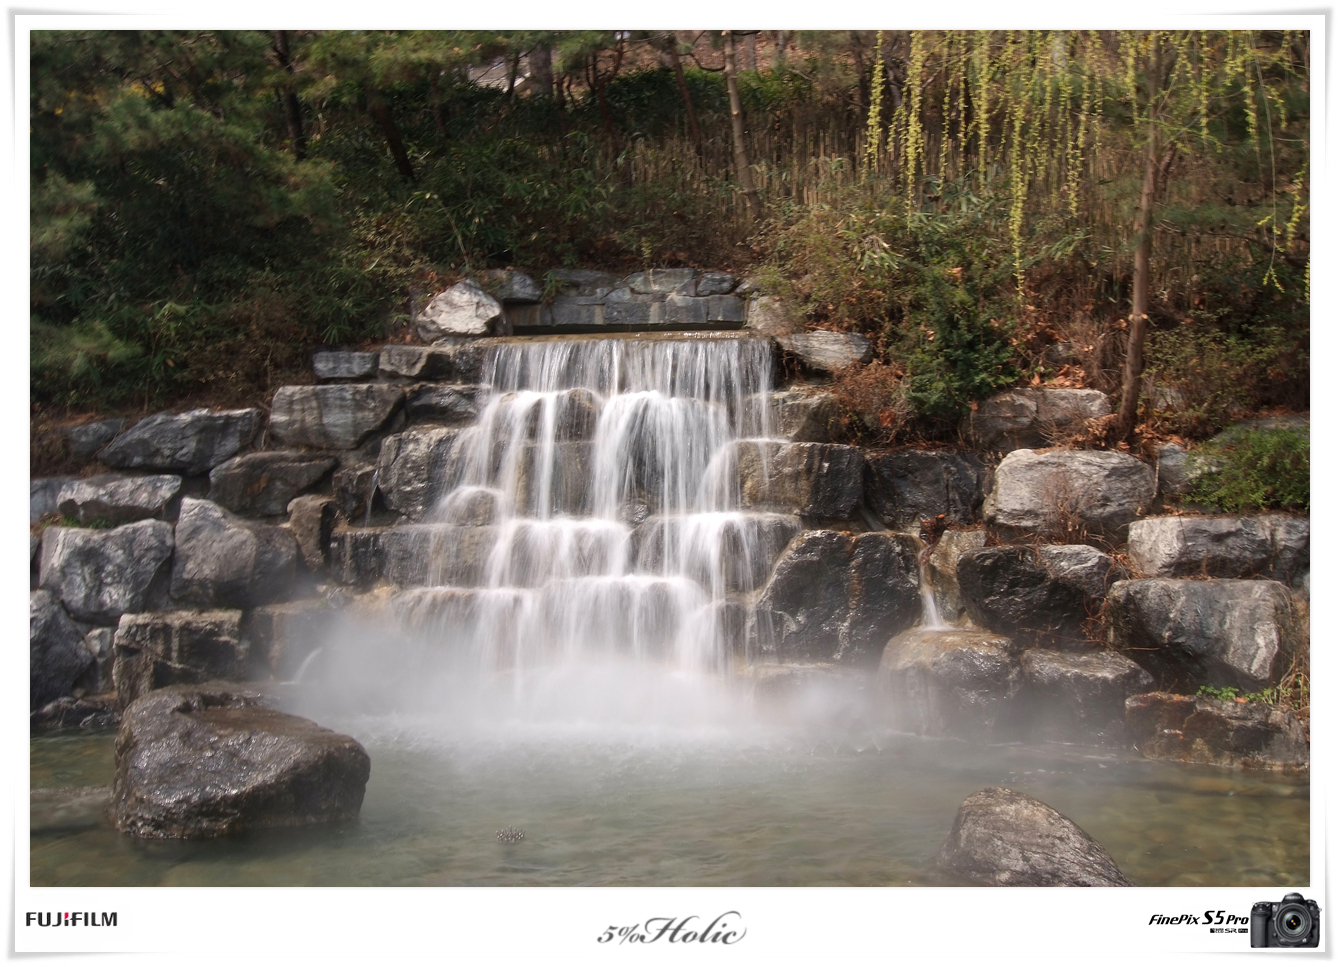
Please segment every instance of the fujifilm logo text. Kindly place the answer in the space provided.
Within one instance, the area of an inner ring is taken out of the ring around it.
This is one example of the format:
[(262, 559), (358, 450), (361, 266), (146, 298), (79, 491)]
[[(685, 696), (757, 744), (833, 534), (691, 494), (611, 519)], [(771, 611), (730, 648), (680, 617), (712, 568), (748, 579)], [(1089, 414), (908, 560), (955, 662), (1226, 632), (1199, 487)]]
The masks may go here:
[(26, 926), (53, 927), (114, 927), (118, 925), (116, 912), (65, 912), (61, 913), (41, 912), (26, 912)]

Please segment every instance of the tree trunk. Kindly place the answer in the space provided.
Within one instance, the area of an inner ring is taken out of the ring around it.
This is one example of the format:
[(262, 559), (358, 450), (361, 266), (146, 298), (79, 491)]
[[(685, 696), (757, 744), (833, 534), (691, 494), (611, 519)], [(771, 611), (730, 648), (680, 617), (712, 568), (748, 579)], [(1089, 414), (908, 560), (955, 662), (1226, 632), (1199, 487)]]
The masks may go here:
[(530, 53), (531, 76), (537, 92), (545, 96), (552, 96), (554, 92), (554, 79), (552, 67), (552, 55), (550, 49), (544, 42), (534, 48)]
[(747, 155), (742, 111), (736, 76), (733, 36), (732, 31), (722, 31), (725, 42), (724, 54), (725, 74), (731, 114), (732, 136), (737, 174), (741, 189), (745, 196), (751, 221), (757, 222), (763, 218), (763, 205), (755, 188)]
[[(300, 104), (292, 83), (290, 81), (281, 92), (281, 98), (291, 151), (298, 160), (305, 158), (306, 149), (305, 134), (302, 122)], [(276, 53), (281, 67), (291, 76), (293, 72), (287, 31), (274, 31), (273, 36)]]
[(370, 116), (377, 122), (383, 133), (401, 176), (408, 182), (412, 183), (416, 180), (414, 170), (396, 125), (383, 95), (374, 91), (369, 93), (367, 110)]
[(687, 86), (678, 51), (678, 31), (668, 31), (667, 36), (666, 50), (668, 54), (686, 110), (690, 130), (694, 143), (696, 152), (701, 160), (703, 152), (703, 145), (701, 133), (699, 128), (693, 103)]

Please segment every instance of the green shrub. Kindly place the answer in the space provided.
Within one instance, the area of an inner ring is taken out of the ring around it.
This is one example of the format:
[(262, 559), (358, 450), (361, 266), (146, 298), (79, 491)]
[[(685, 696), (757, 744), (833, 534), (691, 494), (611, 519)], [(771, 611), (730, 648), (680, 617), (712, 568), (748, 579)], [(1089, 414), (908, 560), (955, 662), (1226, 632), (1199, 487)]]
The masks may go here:
[(1310, 478), (1309, 437), (1307, 433), (1287, 428), (1251, 429), (1220, 443), (1209, 443), (1194, 455), (1192, 465), (1196, 480), (1187, 496), (1192, 501), (1211, 505), (1231, 513), (1267, 509), (1310, 510)]

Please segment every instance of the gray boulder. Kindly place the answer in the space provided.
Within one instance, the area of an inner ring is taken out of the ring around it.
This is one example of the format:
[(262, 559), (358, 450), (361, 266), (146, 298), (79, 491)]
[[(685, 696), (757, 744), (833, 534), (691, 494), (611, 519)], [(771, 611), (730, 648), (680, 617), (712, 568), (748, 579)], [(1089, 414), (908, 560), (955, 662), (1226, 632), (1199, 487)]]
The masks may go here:
[(296, 541), (304, 563), (310, 571), (315, 572), (325, 567), (328, 562), (328, 549), (337, 514), (337, 501), (333, 498), (321, 495), (306, 495), (292, 499), (287, 508), (289, 517), (288, 526)]
[(1005, 788), (989, 787), (963, 800), (950, 831), (935, 860), (940, 869), (956, 877), (986, 886), (1042, 886), (1121, 887), (1134, 885), (1121, 873), (1112, 857), (1082, 829), (1060, 813), (1040, 801)]
[(867, 454), (864, 473), (865, 503), (886, 526), (899, 527), (943, 514), (949, 523), (966, 524), (978, 520), (990, 475), (981, 458), (974, 454), (952, 451), (898, 451), (889, 453)]
[(293, 535), (281, 528), (239, 518), (210, 501), (184, 498), (176, 529), (176, 547), (171, 574), (171, 595), (177, 601), (201, 606), (246, 608), (271, 602), (286, 595), (293, 581), (298, 550)]
[(920, 613), (915, 552), (910, 538), (886, 532), (852, 534), (821, 530), (802, 533), (784, 551), (761, 594), (756, 614), (756, 638), (760, 653), (783, 660), (838, 661), (847, 664), (875, 664), (888, 638), (912, 625)]
[(77, 519), (84, 526), (98, 521), (113, 525), (164, 515), (170, 502), (182, 488), (181, 476), (164, 474), (139, 476), (101, 475), (73, 481), (61, 488), (57, 501), (58, 512), (64, 517)]
[(373, 507), (374, 489), (376, 481), (377, 464), (368, 462), (358, 462), (337, 469), (332, 476), (332, 490), (338, 509), (347, 521), (358, 524), (364, 523)]
[(799, 359), (804, 366), (810, 369), (831, 374), (835, 374), (855, 364), (869, 363), (873, 357), (873, 351), (868, 339), (855, 333), (812, 331), (774, 335), (777, 341), (784, 351)]
[(66, 476), (36, 478), (30, 479), (30, 522), (37, 522), (40, 518), (56, 513), (59, 495), (64, 488), (77, 481), (78, 478)]
[(34, 711), (61, 697), (69, 694), (75, 683), (94, 663), (94, 659), (84, 647), (83, 634), (70, 618), (54, 595), (44, 589), (30, 592), (30, 711)]
[(64, 433), (71, 455), (78, 460), (90, 460), (104, 446), (108, 443), (124, 428), (128, 421), (123, 418), (112, 418), (86, 423), (70, 425), (64, 428)]
[(390, 345), (384, 346), (379, 355), (379, 372), (384, 378), (448, 382), (462, 384), (478, 384), (483, 375), (488, 346), (478, 340), (460, 339), (444, 339), (434, 346)]
[(199, 683), (217, 678), (235, 680), (245, 677), (247, 670), (247, 650), (240, 637), (241, 610), (215, 610), (211, 611), (166, 611), (123, 615), (113, 640), (114, 663), (113, 674), (119, 707), (123, 709), (140, 696), (167, 685)]
[(262, 414), (257, 408), (213, 412), (204, 408), (177, 414), (161, 413), (145, 418), (117, 436), (97, 454), (104, 464), (119, 469), (135, 469), (196, 475), (207, 471), (235, 454), (250, 444), (261, 424)]
[(1201, 576), (1232, 578), (1267, 577), (1287, 582), (1307, 571), (1310, 565), (1310, 521), (1306, 518), (1281, 515), (1263, 515), (1254, 517), (1171, 517), (1149, 518), (1132, 523), (1129, 530), (1128, 551), (1133, 566), (1148, 577), (1178, 577)]
[(745, 328), (775, 337), (798, 332), (803, 329), (804, 319), (795, 307), (779, 297), (756, 295), (748, 301), (745, 319)]
[(408, 393), (406, 404), (406, 415), (411, 423), (432, 423), (453, 426), (465, 426), (474, 423), (489, 393), (489, 387), (477, 385), (459, 385), (428, 383), (416, 387)]
[(544, 294), (543, 287), (530, 276), (520, 271), (508, 269), (483, 270), (477, 274), (479, 282), (494, 298), (503, 303), (530, 303), (542, 301)]
[(1118, 537), (1127, 525), (1152, 507), (1155, 496), (1154, 470), (1128, 454), (1106, 451), (1036, 450), (1020, 449), (1008, 453), (996, 469), (993, 487), (982, 508), (987, 522), (1008, 531), (1075, 539), (1101, 535)]
[(377, 471), (378, 487), (388, 507), (418, 520), (428, 514), (449, 484), (448, 469), (455, 442), (461, 431), (456, 428), (418, 427), (390, 436), (384, 441), (379, 458)]
[(882, 692), (887, 696), (890, 713), (897, 727), (917, 734), (955, 737), (978, 741), (1006, 741), (1019, 738), (1020, 695), (1023, 685), (1018, 648), (1010, 639), (975, 631), (912, 629), (893, 637), (885, 647), (877, 674)]
[(1130, 696), (1125, 703), (1127, 729), (1134, 743), (1147, 758), (1206, 763), (1221, 766), (1294, 769), (1309, 767), (1310, 754), (1307, 732), (1292, 711), (1278, 706), (1158, 692)]
[(271, 409), (271, 433), (287, 445), (337, 449), (353, 449), (386, 423), (402, 403), (404, 394), (400, 387), (381, 383), (366, 384), (334, 384), (315, 386), (285, 386), (276, 391)]
[(1033, 739), (1096, 745), (1125, 745), (1126, 699), (1131, 695), (1148, 690), (1154, 685), (1153, 678), (1137, 664), (1114, 652), (1104, 651), (1076, 654), (1034, 649), (1023, 653), (1021, 665), (1028, 693), (1027, 703), (1031, 713), (1030, 734)]
[(1124, 575), (1112, 557), (1086, 545), (1019, 546), (1004, 545), (983, 548), (961, 556), (957, 566), (958, 587), (968, 614), (977, 625), (1028, 643), (1040, 643), (1055, 647), (1085, 647), (1084, 623), (1100, 614), (1109, 585)]
[(47, 528), (43, 536), (39, 584), (57, 596), (77, 620), (106, 624), (115, 622), (123, 613), (144, 610), (173, 550), (173, 527), (164, 521), (146, 520), (120, 526), (109, 530), (55, 527)]
[(748, 436), (759, 435), (795, 442), (829, 443), (832, 438), (832, 428), (839, 416), (836, 400), (831, 392), (804, 388), (793, 388), (767, 393), (757, 394), (747, 399), (745, 417), (743, 421)]
[(475, 336), (496, 332), (497, 324), (503, 321), (502, 305), (475, 283), (467, 280), (460, 282), (437, 294), (414, 318), (414, 334), (424, 342), (431, 343), (443, 337), (464, 335)]
[(983, 448), (1005, 450), (1050, 446), (1083, 429), (1085, 422), (1111, 414), (1111, 406), (1105, 394), (1095, 390), (1059, 388), (1016, 388), (999, 393), (983, 401), (964, 419), (961, 431), (965, 437)]
[(375, 377), (378, 366), (378, 354), (374, 352), (320, 351), (313, 355), (313, 372), (319, 380), (365, 380)]
[(696, 279), (696, 295), (701, 296), (726, 295), (730, 293), (736, 288), (737, 280), (735, 276), (726, 273), (716, 272), (705, 272)]
[(1238, 687), (1251, 693), (1272, 682), (1279, 656), (1294, 642), (1294, 621), (1289, 590), (1278, 582), (1222, 579), (1188, 580), (1162, 578), (1116, 582), (1108, 592), (1106, 610), (1109, 645), (1126, 652), (1159, 680)]
[(745, 508), (795, 513), (811, 517), (841, 519), (849, 518), (856, 512), (862, 497), (864, 458), (859, 448), (843, 445), (804, 443), (786, 444), (769, 442), (757, 443), (745, 441), (736, 444), (736, 456), (742, 501)]
[(145, 696), (127, 708), (117, 737), (111, 815), (117, 829), (144, 839), (212, 839), (256, 829), (351, 821), (359, 815), (371, 762), (359, 742), (303, 719), (268, 708), (259, 694), (216, 684), (168, 687)]
[(275, 516), (284, 514), (290, 502), (298, 495), (315, 485), (336, 465), (336, 457), (291, 450), (269, 450), (240, 455), (218, 466), (210, 474), (209, 499), (233, 512), (246, 516)]

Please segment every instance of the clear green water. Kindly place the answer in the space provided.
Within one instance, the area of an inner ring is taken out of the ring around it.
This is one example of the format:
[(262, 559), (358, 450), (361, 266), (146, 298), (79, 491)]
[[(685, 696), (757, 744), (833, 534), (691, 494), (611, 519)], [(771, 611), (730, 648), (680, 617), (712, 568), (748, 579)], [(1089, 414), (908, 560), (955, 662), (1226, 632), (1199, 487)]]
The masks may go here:
[[(31, 841), (32, 886), (413, 886), (657, 885), (710, 886), (922, 885), (943, 883), (926, 869), (964, 797), (988, 785), (1003, 785), (1036, 797), (1069, 816), (1106, 848), (1133, 882), (1143, 886), (1305, 886), (1309, 878), (1309, 789), (1306, 778), (1183, 766), (1076, 747), (979, 747), (910, 737), (870, 727), (663, 728), (630, 724), (617, 727), (511, 722), (483, 729), (443, 728), (440, 719), (384, 716), (320, 720), (363, 741), (374, 764), (360, 821), (348, 827), (277, 832), (207, 843), (140, 843), (103, 826), (35, 833)], [(35, 738), (30, 745), (33, 787), (108, 785), (112, 771), (112, 738)], [(524, 841), (500, 845), (495, 832), (508, 825), (525, 829)]]

